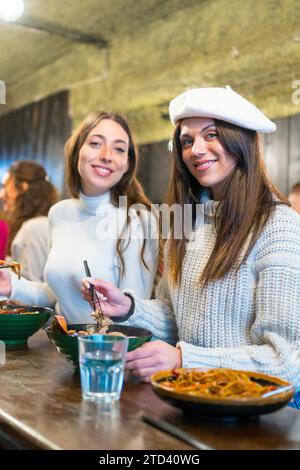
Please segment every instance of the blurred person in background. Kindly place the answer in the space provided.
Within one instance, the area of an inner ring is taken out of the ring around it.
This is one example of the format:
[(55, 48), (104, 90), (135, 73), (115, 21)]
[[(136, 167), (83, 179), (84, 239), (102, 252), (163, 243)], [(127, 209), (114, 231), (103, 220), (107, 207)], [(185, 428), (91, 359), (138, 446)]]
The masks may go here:
[(7, 250), (8, 257), (21, 264), (22, 274), (26, 279), (36, 281), (42, 281), (44, 278), (44, 269), (47, 257), (48, 249), (48, 214), (50, 207), (58, 201), (58, 195), (56, 189), (50, 181), (43, 166), (33, 161), (21, 161), (13, 163), (4, 177), (2, 190), (3, 208), (9, 223), (10, 230), (9, 234)]
[(288, 198), (294, 210), (299, 214), (300, 214), (300, 182), (294, 184), (291, 189)]

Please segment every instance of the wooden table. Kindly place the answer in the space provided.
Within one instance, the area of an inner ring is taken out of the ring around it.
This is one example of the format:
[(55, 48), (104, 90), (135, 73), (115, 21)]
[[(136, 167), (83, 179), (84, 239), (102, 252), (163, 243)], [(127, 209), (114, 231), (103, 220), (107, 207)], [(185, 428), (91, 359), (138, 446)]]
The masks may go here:
[(187, 418), (181, 411), (159, 399), (148, 384), (126, 382), (120, 402), (111, 412), (91, 403), (81, 400), (80, 378), (73, 374), (72, 366), (53, 348), (44, 331), (40, 331), (29, 340), (29, 349), (25, 351), (15, 351), (7, 352), (6, 365), (0, 367), (0, 446), (25, 449), (54, 449), (141, 450), (194, 450), (191, 446), (143, 422), (141, 417), (144, 412), (166, 420), (201, 440), (206, 444), (217, 449), (300, 449), (300, 412), (287, 407), (268, 415), (261, 416), (258, 421), (234, 422), (229, 423), (202, 421), (196, 418)]

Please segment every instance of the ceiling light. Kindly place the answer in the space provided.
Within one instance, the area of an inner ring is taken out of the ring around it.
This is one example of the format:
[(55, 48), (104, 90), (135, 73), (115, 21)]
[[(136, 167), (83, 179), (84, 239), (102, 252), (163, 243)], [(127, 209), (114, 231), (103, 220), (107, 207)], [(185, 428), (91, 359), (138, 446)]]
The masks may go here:
[(5, 21), (14, 21), (18, 19), (22, 14), (24, 10), (24, 5), (23, 0), (0, 0), (0, 20)]
[(235, 58), (239, 57), (239, 51), (237, 47), (236, 46), (232, 46), (230, 53), (233, 58)]
[(291, 41), (296, 42), (300, 42), (300, 34), (296, 34), (291, 37)]

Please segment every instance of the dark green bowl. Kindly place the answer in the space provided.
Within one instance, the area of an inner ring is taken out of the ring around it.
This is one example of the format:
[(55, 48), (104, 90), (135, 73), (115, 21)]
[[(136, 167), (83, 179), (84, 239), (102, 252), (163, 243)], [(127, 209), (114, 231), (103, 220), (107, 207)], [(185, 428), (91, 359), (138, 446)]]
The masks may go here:
[[(44, 328), (50, 340), (54, 346), (74, 367), (77, 374), (79, 370), (78, 347), (78, 337), (70, 336), (63, 334), (58, 331), (52, 331), (52, 326)], [(108, 332), (120, 332), (127, 336), (134, 336), (133, 338), (129, 338), (128, 347), (128, 351), (132, 351), (151, 339), (152, 334), (149, 330), (137, 327), (121, 325), (112, 325), (108, 327)], [(95, 327), (95, 325), (85, 324), (69, 324), (67, 329), (73, 329), (77, 331), (86, 331), (88, 328)]]
[[(6, 349), (9, 350), (26, 349), (28, 338), (38, 331), (47, 321), (51, 314), (55, 314), (53, 310), (49, 308), (32, 306), (28, 307), (26, 305), (26, 310), (32, 312), (37, 311), (40, 313), (34, 314), (0, 314), (0, 340), (4, 341), (6, 345)], [(15, 305), (7, 305), (6, 307), (8, 310), (13, 308), (20, 307)]]

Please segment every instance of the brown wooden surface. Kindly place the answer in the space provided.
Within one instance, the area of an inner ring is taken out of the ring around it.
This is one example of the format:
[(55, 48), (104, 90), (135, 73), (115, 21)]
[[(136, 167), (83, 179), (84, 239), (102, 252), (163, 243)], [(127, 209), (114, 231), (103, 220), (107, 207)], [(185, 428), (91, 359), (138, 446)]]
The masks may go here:
[(149, 384), (126, 382), (120, 402), (113, 410), (108, 410), (82, 400), (79, 376), (73, 375), (73, 368), (55, 350), (49, 341), (44, 331), (40, 331), (29, 340), (29, 349), (25, 351), (15, 351), (7, 352), (6, 365), (0, 367), (0, 429), (22, 448), (59, 449), (96, 449), (100, 450), (127, 449), (159, 450), (164, 449), (194, 449), (187, 444), (148, 425), (141, 420), (143, 412), (166, 420), (216, 449), (300, 449), (300, 412), (287, 407), (271, 414), (262, 416), (256, 421), (223, 423), (203, 421), (185, 417), (181, 411), (167, 404), (155, 396)]

